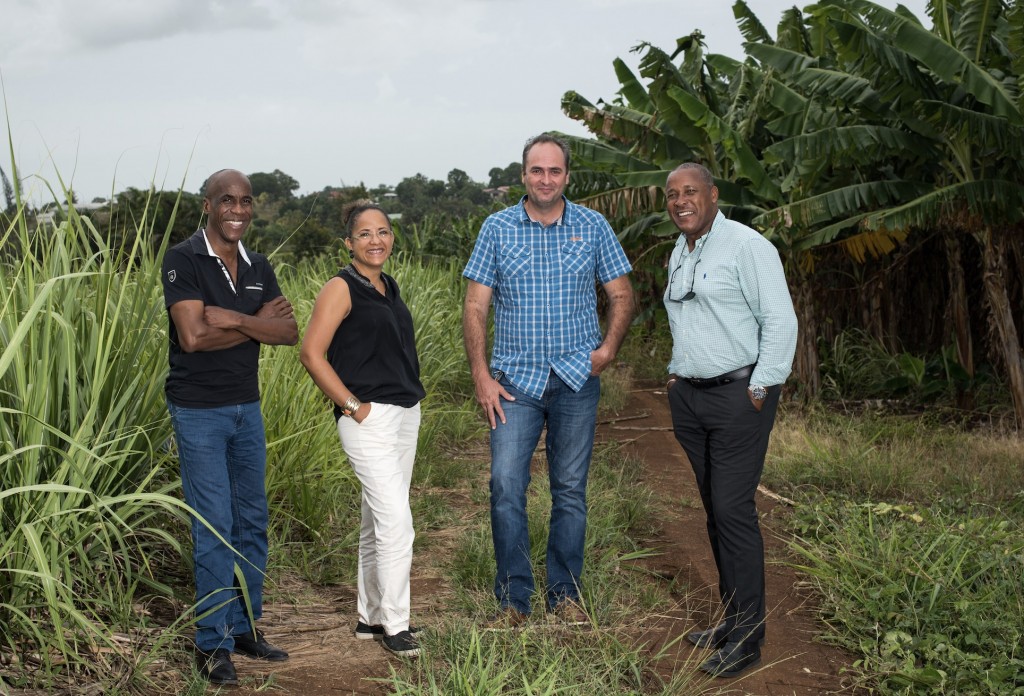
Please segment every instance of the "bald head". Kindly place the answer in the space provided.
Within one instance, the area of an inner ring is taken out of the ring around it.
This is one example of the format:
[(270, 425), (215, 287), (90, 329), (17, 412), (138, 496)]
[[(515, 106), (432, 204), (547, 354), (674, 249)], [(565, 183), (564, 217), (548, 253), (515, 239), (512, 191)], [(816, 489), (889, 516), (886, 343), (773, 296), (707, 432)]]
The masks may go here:
[(210, 199), (213, 197), (210, 192), (219, 191), (219, 187), (223, 187), (227, 181), (233, 181), (242, 182), (251, 189), (251, 185), (247, 176), (238, 170), (232, 169), (221, 169), (210, 175), (204, 183), (202, 187), (202, 194), (204, 198)]

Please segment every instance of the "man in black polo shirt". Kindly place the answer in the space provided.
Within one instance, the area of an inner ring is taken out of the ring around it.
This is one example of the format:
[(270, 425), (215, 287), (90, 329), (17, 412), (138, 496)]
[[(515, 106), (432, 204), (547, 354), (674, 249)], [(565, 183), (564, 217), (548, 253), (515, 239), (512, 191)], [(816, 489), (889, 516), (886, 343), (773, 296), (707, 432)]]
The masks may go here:
[[(257, 375), (260, 344), (295, 345), (298, 333), (290, 302), (282, 295), (272, 268), (264, 256), (245, 249), (240, 241), (252, 218), (253, 196), (248, 178), (236, 170), (220, 170), (204, 184), (204, 212), (208, 215), (207, 227), (166, 252), (162, 272), (165, 301), (169, 317), (169, 369), (165, 391), (176, 440), (185, 501), (233, 547), (235, 554), (198, 519), (191, 521), (196, 592), (196, 661), (201, 674), (215, 684), (238, 684), (231, 652), (272, 661), (288, 659), (287, 652), (268, 643), (253, 623), (262, 615), (262, 586), (267, 557), (267, 505), (265, 489), (266, 449)], [(236, 564), (245, 584), (234, 577)]]

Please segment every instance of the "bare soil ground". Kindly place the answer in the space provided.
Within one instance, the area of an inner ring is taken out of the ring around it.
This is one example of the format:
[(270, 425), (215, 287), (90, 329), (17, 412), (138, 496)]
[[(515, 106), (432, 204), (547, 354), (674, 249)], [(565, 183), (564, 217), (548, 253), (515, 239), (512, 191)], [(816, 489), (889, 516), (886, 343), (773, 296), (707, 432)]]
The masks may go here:
[[(678, 600), (676, 610), (638, 620), (636, 635), (654, 652), (668, 646), (658, 669), (666, 675), (681, 665), (693, 666), (709, 654), (680, 639), (687, 631), (707, 627), (718, 604), (716, 572), (706, 536), (705, 521), (689, 464), (672, 434), (665, 395), (659, 386), (634, 390), (627, 410), (630, 420), (611, 419), (599, 426), (599, 440), (622, 442), (644, 462), (644, 483), (653, 490), (661, 531), (645, 543), (659, 551), (659, 555), (644, 562), (646, 568), (664, 581)], [(271, 665), (240, 658), (235, 660), (243, 683), (234, 694), (268, 693), (309, 695), (334, 694), (377, 696), (389, 692), (379, 680), (400, 663), (374, 641), (354, 638), (355, 594), (353, 586), (317, 591), (315, 599), (306, 605), (269, 604), (261, 625), (271, 639), (291, 652), (291, 660)], [(727, 693), (767, 696), (805, 696), (855, 691), (843, 673), (854, 658), (837, 649), (814, 641), (825, 629), (816, 619), (806, 584), (789, 564), (785, 543), (785, 509), (768, 495), (757, 496), (768, 557), (767, 580), (769, 618), (761, 668), (736, 680), (717, 680)], [(451, 591), (438, 570), (441, 560), (417, 557), (414, 561), (412, 586), (414, 618), (428, 627), (441, 621), (447, 608), (445, 597)], [(431, 544), (425, 554), (443, 553), (443, 544)]]

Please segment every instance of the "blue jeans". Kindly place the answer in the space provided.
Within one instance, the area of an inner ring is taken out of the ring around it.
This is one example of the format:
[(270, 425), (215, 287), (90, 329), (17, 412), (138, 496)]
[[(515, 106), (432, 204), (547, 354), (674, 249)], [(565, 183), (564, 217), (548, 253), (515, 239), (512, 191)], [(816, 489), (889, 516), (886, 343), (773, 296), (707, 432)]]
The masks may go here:
[(547, 424), (546, 449), (552, 504), (546, 561), (547, 571), (546, 604), (549, 610), (565, 599), (578, 599), (580, 594), (587, 512), (586, 487), (592, 453), (600, 388), (600, 378), (592, 375), (579, 392), (575, 392), (552, 371), (541, 399), (533, 398), (513, 387), (503, 375), (499, 382), (516, 400), (502, 402), (506, 423), (498, 422), (490, 437), (492, 462), (490, 487), (492, 533), (497, 567), (494, 593), (502, 607), (512, 607), (529, 614), (535, 586), (531, 564), (526, 499), (532, 457), (543, 428)]
[[(177, 448), (185, 501), (239, 552), (234, 553), (201, 522), (193, 517), (191, 528), (196, 594), (196, 647), (208, 652), (218, 648), (234, 649), (233, 635), (252, 631), (252, 622), (262, 616), (262, 589), (268, 549), (267, 532), (268, 512), (265, 488), (266, 444), (259, 401), (253, 403), (205, 409), (183, 408), (168, 402)], [(242, 576), (248, 597), (247, 607), (235, 570)]]

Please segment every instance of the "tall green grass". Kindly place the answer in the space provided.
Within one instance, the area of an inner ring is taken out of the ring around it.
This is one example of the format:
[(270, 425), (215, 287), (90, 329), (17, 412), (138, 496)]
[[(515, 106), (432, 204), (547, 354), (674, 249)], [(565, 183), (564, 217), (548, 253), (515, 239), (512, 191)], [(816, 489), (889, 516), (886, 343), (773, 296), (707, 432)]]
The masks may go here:
[[(152, 693), (149, 665), (186, 644), (188, 582), (187, 511), (180, 498), (163, 395), (167, 342), (155, 232), (144, 211), (133, 235), (97, 229), (69, 209), (65, 223), (36, 230), (19, 211), (0, 236), (0, 679), (17, 686), (52, 688), (71, 683), (97, 683), (107, 692)], [(784, 410), (773, 438), (765, 482), (797, 499), (798, 562), (818, 583), (835, 640), (862, 654), (858, 667), (864, 683), (882, 693), (1011, 693), (1021, 685), (1023, 471), (1019, 438), (941, 426), (932, 419)], [(577, 635), (541, 628), (524, 639), (475, 634), (472, 625), (492, 608), (493, 560), (480, 467), (452, 454), (479, 445), (483, 427), (460, 343), (461, 264), (397, 254), (387, 271), (397, 278), (414, 318), (425, 387), (414, 515), (427, 528), (460, 524), (445, 507), (443, 489), (468, 489), (478, 512), (455, 545), (449, 571), (459, 589), (456, 612), (427, 641), (426, 659), (397, 673), (391, 684), (399, 693), (698, 693), (715, 687), (692, 680), (693, 665), (679, 667), (671, 681), (656, 676), (656, 659), (631, 640), (637, 617), (656, 612), (667, 600), (663, 589), (630, 568), (629, 560), (648, 553), (634, 540), (650, 535), (647, 494), (635, 480), (639, 466), (611, 451), (598, 453), (591, 476), (585, 601), (594, 619), (593, 632)], [(262, 351), (260, 373), (268, 443), (267, 485), (271, 506), (271, 579), (290, 573), (324, 584), (354, 577), (359, 489), (339, 445), (330, 407), (297, 361), (297, 348), (267, 347)], [(317, 258), (295, 265), (273, 258), (282, 286), (304, 328), (317, 292), (344, 259)], [(663, 377), (667, 343), (654, 332), (628, 344), (622, 353), (641, 378)], [(542, 480), (531, 489), (531, 531), (535, 566), (542, 577), (549, 500)], [(848, 363), (843, 383), (857, 383), (876, 355)], [(150, 616), (156, 597), (168, 599), (172, 618)], [(110, 247), (108, 239), (131, 240), (132, 247)]]
[[(112, 687), (150, 691), (145, 666), (189, 632), (187, 610), (169, 626), (152, 627), (144, 607), (154, 595), (170, 598), (172, 607), (182, 607), (179, 597), (189, 597), (188, 508), (182, 503), (163, 391), (167, 360), (167, 318), (162, 299), (159, 238), (144, 210), (132, 233), (98, 229), (68, 206), (66, 220), (57, 226), (35, 228), (21, 211), (13, 218), (0, 239), (0, 621), (0, 673), (10, 683), (41, 687), (82, 680)], [(267, 482), (273, 542), (271, 580), (282, 572), (295, 573), (317, 582), (334, 582), (353, 572), (358, 520), (358, 486), (340, 448), (330, 407), (300, 365), (295, 347), (264, 347), (259, 371), (268, 444)], [(414, 316), (427, 396), (418, 463), (424, 477), (447, 468), (444, 449), (480, 431), (480, 418), (466, 401), (472, 392), (462, 361), (460, 318), (461, 277), (454, 264), (424, 267), (412, 256), (397, 256), (389, 270), (397, 277)], [(343, 261), (320, 258), (294, 266), (274, 260), (284, 292), (294, 303), (301, 328), (306, 323), (318, 290)], [(131, 248), (111, 248), (107, 239), (131, 240)]]
[(821, 616), (832, 629), (828, 639), (859, 655), (853, 670), (863, 685), (883, 694), (1009, 694), (1024, 690), (1024, 472), (1024, 445), (1020, 438), (996, 431), (969, 431), (921, 417), (867, 414), (854, 418), (817, 408), (800, 412), (786, 409), (776, 427), (764, 478), (768, 486), (797, 500), (792, 518), (794, 563), (809, 575), (821, 595)]
[(938, 506), (897, 505), (826, 499), (798, 510), (796, 523), (800, 533), (792, 544), (801, 559), (800, 566), (815, 580), (824, 597), (822, 616), (834, 629), (831, 640), (861, 656), (854, 666), (864, 682), (884, 693), (929, 694), (1019, 694), (1024, 686), (1024, 538), (1021, 525), (994, 514), (965, 514)]
[(150, 249), (138, 242), (130, 249), (109, 249), (104, 236), (70, 208), (67, 221), (54, 228), (31, 229), (19, 213), (0, 241), (5, 253), (0, 268), (0, 574), (0, 652), (26, 683), (87, 673), (132, 680), (148, 653), (132, 653), (111, 636), (146, 623), (132, 605), (137, 592), (170, 593), (151, 570), (166, 547), (178, 552), (179, 541), (167, 531), (168, 520), (184, 516), (164, 447), (170, 433), (162, 401), (161, 375), (167, 360), (158, 262)]
[[(267, 489), (272, 508), (273, 538), (279, 546), (271, 554), (271, 562), (280, 569), (291, 568), (310, 581), (328, 583), (353, 578), (359, 521), (358, 484), (340, 446), (331, 406), (302, 368), (296, 348), (263, 349), (260, 370), (262, 404), (268, 439)], [(421, 266), (415, 257), (397, 253), (384, 270), (395, 277), (413, 318), (422, 378), (427, 395), (422, 404), (422, 419), (414, 481), (456, 481), (463, 472), (449, 470), (454, 466), (445, 451), (481, 431), (481, 420), (469, 397), (472, 390), (461, 342), (461, 268), (452, 262)], [(323, 284), (349, 260), (323, 256), (294, 265), (275, 264), (282, 289), (293, 303), (301, 332), (310, 316), (315, 299)]]
[[(585, 553), (586, 564), (582, 602), (593, 624), (586, 628), (568, 628), (545, 616), (543, 592), (536, 592), (531, 620), (521, 632), (480, 632), (478, 625), (497, 608), (492, 592), (495, 569), (489, 525), (485, 466), (475, 480), (468, 480), (477, 512), (457, 538), (446, 570), (456, 591), (455, 603), (433, 628), (420, 635), (426, 649), (416, 664), (400, 669), (389, 679), (389, 686), (397, 694), (468, 695), (481, 696), (551, 694), (695, 694), (716, 692), (719, 686), (696, 669), (703, 654), (676, 664), (670, 677), (659, 670), (659, 662), (673, 649), (671, 645), (655, 650), (644, 642), (642, 626), (653, 616), (674, 606), (666, 589), (630, 563), (652, 553), (636, 541), (653, 535), (654, 517), (650, 491), (639, 485), (640, 463), (612, 447), (599, 447), (595, 452), (588, 487), (588, 525)], [(532, 563), (539, 586), (543, 586), (546, 547), (551, 499), (544, 473), (534, 476), (527, 494)]]

